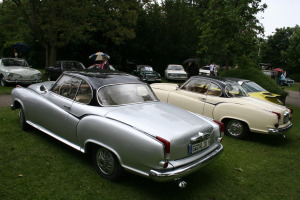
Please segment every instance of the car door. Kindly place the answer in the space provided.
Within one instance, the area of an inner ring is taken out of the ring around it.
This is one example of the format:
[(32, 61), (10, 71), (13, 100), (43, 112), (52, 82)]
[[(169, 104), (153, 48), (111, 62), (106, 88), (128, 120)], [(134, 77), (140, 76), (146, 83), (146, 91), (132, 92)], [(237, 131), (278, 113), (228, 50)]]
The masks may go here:
[(192, 78), (179, 89), (174, 91), (173, 91), (169, 94), (168, 103), (176, 105), (182, 108), (199, 114), (203, 114), (205, 107), (206, 98), (206, 94), (208, 87), (209, 82), (205, 80), (203, 80), (196, 78)]
[(78, 78), (66, 75), (65, 75), (60, 78), (50, 90), (50, 91), (44, 94), (44, 97), (48, 100), (47, 103), (37, 103), (36, 116), (41, 116), (37, 120), (38, 124), (51, 133), (62, 138), (69, 140), (70, 135), (66, 131), (67, 124), (70, 117), (78, 121), (78, 119), (70, 114), (71, 112), (72, 105), (80, 84), (80, 80)]

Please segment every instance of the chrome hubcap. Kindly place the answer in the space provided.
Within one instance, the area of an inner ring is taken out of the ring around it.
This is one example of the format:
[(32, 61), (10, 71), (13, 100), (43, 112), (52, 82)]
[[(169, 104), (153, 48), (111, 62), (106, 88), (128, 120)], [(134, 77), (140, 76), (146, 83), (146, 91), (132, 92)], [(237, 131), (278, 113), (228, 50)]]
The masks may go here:
[(236, 136), (240, 135), (242, 133), (243, 129), (243, 125), (238, 121), (234, 120), (234, 121), (229, 122), (228, 127), (228, 131), (231, 135)]

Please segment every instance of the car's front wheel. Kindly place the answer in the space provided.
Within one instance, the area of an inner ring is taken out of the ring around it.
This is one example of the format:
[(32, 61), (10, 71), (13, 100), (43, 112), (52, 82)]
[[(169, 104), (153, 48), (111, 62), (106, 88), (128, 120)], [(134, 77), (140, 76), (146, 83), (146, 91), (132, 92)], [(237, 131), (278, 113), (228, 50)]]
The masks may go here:
[(30, 125), (26, 122), (25, 115), (23, 108), (20, 108), (19, 111), (19, 121), (21, 129), (25, 131), (29, 129), (30, 127)]
[(225, 124), (225, 134), (226, 134), (231, 137), (239, 139), (243, 138), (249, 133), (249, 129), (248, 125), (244, 122), (240, 121), (241, 120), (229, 119), (231, 120), (227, 120)]
[(96, 147), (98, 148), (94, 148), (93, 155), (93, 163), (98, 173), (104, 178), (111, 181), (115, 181), (119, 179), (122, 175), (123, 171), (123, 169), (119, 162), (119, 161), (115, 155), (112, 152), (105, 148), (101, 147)]
[(7, 83), (4, 79), (3, 75), (1, 75), (0, 78), (0, 82), (1, 86), (7, 86)]

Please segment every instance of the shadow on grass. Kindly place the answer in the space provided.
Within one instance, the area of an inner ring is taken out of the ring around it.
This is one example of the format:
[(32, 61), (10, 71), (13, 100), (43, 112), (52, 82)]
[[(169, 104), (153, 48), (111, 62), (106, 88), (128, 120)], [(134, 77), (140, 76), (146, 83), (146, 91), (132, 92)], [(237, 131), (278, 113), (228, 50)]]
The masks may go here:
[(288, 133), (287, 133), (285, 137), (281, 134), (264, 134), (254, 133), (252, 132), (243, 140), (255, 143), (259, 143), (264, 145), (273, 146), (285, 146), (289, 144), (290, 143), (290, 139)]

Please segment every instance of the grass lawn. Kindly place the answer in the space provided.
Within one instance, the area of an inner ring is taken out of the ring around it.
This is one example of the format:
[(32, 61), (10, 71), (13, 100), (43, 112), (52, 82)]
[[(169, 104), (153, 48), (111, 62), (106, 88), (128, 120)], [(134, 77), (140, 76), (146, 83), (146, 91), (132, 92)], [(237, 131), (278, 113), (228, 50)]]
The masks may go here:
[(246, 140), (237, 140), (225, 136), (223, 143), (225, 152), (214, 162), (186, 178), (188, 188), (180, 189), (172, 182), (160, 183), (128, 173), (122, 181), (116, 183), (104, 180), (95, 171), (89, 158), (67, 146), (34, 129), (28, 132), (21, 131), (18, 125), (17, 111), (12, 111), (7, 107), (0, 107), (0, 178), (1, 182), (0, 193), (0, 200), (25, 199), (81, 199), (128, 199), (132, 200), (139, 199), (147, 200), (158, 199), (218, 200), (300, 200), (300, 122), (300, 108), (291, 106), (294, 110), (293, 122), (294, 126), (287, 134), (286, 139), (279, 135), (271, 135), (251, 134)]
[(286, 86), (284, 86), (284, 90), (288, 90), (299, 91), (300, 89), (300, 83), (296, 82), (290, 87)]

